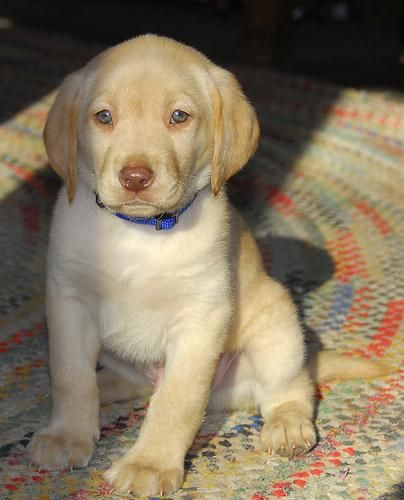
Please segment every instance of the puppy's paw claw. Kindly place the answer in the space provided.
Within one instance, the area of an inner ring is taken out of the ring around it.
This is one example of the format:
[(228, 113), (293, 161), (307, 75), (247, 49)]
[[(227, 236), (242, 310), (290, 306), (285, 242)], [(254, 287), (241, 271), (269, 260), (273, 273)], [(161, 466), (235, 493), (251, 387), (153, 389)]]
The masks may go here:
[(160, 470), (155, 467), (149, 466), (143, 466), (137, 463), (132, 462), (128, 462), (123, 458), (114, 462), (110, 469), (104, 474), (104, 478), (110, 483), (114, 491), (121, 493), (133, 493), (146, 496), (151, 495), (163, 495), (171, 493), (180, 488), (183, 481), (183, 471), (179, 469)]
[(304, 454), (311, 450), (316, 442), (316, 436), (313, 424), (305, 415), (295, 412), (285, 412), (276, 414), (265, 423), (261, 431), (260, 440), (262, 447), (267, 450), (271, 454), (277, 454), (284, 457), (294, 458)]

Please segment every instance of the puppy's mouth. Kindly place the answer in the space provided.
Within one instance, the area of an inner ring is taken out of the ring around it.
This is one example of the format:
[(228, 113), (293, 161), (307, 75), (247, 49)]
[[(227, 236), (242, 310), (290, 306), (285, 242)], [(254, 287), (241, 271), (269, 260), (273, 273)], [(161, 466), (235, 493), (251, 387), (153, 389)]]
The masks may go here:
[(105, 204), (102, 202), (105, 208), (111, 212), (116, 213), (121, 213), (129, 216), (142, 217), (151, 217), (161, 212), (162, 210), (160, 207), (152, 203), (138, 200), (134, 200), (129, 202), (113, 203)]
[(95, 193), (95, 200), (99, 207), (103, 208), (114, 214), (120, 214), (131, 217), (140, 218), (160, 218), (167, 215), (174, 214), (181, 210), (182, 207), (189, 203), (193, 196), (188, 200), (181, 199), (173, 203), (151, 202), (138, 199), (134, 199), (129, 201), (115, 202), (110, 203), (102, 199), (98, 193)]

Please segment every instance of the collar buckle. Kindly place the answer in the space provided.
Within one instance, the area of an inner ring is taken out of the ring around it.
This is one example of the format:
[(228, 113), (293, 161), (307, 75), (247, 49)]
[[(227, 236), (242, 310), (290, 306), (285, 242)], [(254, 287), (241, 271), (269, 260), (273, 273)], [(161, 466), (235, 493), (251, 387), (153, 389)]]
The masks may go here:
[(156, 219), (155, 227), (156, 231), (159, 231), (163, 229), (168, 229), (161, 226), (164, 222), (168, 223), (170, 229), (175, 226), (178, 222), (179, 216), (180, 214), (177, 212), (173, 214), (159, 219)]

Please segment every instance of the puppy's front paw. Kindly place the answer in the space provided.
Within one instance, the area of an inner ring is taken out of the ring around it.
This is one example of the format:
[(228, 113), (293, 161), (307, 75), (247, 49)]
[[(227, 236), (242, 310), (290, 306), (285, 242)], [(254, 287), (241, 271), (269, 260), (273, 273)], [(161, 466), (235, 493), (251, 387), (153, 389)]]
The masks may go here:
[(133, 493), (146, 496), (151, 495), (163, 495), (171, 493), (181, 487), (183, 480), (183, 470), (177, 468), (164, 470), (161, 470), (153, 466), (148, 466), (135, 462), (130, 462), (127, 458), (123, 457), (113, 463), (112, 467), (104, 474), (105, 479), (109, 482), (114, 490), (121, 493)]
[(61, 470), (74, 467), (79, 468), (86, 467), (93, 453), (96, 441), (98, 440), (97, 435), (93, 438), (91, 435), (85, 438), (66, 431), (57, 431), (46, 428), (34, 435), (28, 447), (28, 452), (31, 462), (42, 469), (49, 470)]
[(287, 412), (277, 413), (268, 420), (263, 426), (260, 437), (260, 441), (263, 448), (271, 454), (274, 453), (291, 458), (308, 452), (315, 445), (317, 440), (315, 430), (312, 421), (304, 415), (297, 412)]

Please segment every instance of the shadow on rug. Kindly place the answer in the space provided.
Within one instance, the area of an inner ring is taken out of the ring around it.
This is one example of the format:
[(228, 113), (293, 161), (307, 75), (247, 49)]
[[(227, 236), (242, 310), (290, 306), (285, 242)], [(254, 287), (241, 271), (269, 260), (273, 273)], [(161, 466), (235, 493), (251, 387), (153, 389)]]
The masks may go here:
[[(249, 166), (230, 184), (231, 198), (244, 214), (259, 243), (269, 273), (289, 287), (297, 303), (310, 347), (322, 346), (355, 355), (384, 360), (398, 369), (391, 376), (370, 382), (355, 381), (323, 386), (319, 398), (317, 421), (320, 443), (310, 454), (290, 461), (260, 453), (257, 437), (262, 423), (259, 416), (241, 412), (208, 416), (188, 454), (185, 486), (173, 498), (225, 498), (262, 500), (273, 497), (320, 499), (403, 498), (401, 459), (404, 445), (400, 432), (402, 409), (402, 379), (400, 346), (404, 305), (403, 253), (404, 147), (404, 105), (383, 95), (339, 89), (254, 68), (233, 67), (259, 114), (262, 130), (261, 148)], [(69, 40), (13, 30), (2, 35), (0, 54), (2, 60), (0, 146), (0, 356), (0, 498), (115, 498), (101, 478), (102, 471), (135, 440), (148, 403), (141, 400), (111, 405), (102, 409), (102, 437), (90, 465), (86, 469), (51, 473), (31, 468), (24, 453), (31, 434), (45, 424), (50, 412), (46, 330), (43, 305), (44, 269), (49, 218), (59, 182), (48, 168), (40, 134), (53, 96), (44, 96), (57, 86), (62, 76), (101, 49)]]

